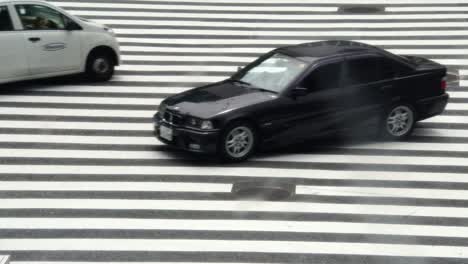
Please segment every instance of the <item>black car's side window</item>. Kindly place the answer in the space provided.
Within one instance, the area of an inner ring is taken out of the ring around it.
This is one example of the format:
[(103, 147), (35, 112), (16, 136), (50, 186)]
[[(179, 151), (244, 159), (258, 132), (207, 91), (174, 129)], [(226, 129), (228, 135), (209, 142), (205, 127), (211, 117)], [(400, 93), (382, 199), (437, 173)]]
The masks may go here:
[(410, 70), (409, 68), (397, 62), (387, 58), (379, 58), (378, 73), (378, 77), (380, 80), (384, 80), (391, 79), (397, 77), (406, 75)]
[(356, 58), (348, 58), (345, 63), (345, 76), (343, 82), (343, 87), (366, 84), (380, 80), (377, 74), (377, 69), (378, 61), (377, 57), (358, 57)]
[(12, 31), (13, 29), (12, 21), (11, 20), (8, 9), (6, 6), (0, 6), (0, 31)]
[(320, 66), (312, 71), (302, 82), (300, 86), (309, 90), (309, 92), (337, 88), (340, 86), (341, 68), (341, 62), (334, 62), (336, 63), (331, 63)]

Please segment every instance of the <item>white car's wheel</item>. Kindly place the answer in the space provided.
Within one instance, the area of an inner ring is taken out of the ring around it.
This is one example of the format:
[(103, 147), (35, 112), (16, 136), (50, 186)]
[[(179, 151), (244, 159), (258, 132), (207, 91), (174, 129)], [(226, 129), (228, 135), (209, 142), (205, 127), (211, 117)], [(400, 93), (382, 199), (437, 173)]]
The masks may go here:
[(91, 54), (88, 60), (86, 70), (87, 75), (91, 80), (100, 82), (107, 81), (111, 79), (114, 73), (114, 69), (115, 65), (112, 59), (109, 55), (105, 54), (101, 54), (97, 53), (98, 54)]

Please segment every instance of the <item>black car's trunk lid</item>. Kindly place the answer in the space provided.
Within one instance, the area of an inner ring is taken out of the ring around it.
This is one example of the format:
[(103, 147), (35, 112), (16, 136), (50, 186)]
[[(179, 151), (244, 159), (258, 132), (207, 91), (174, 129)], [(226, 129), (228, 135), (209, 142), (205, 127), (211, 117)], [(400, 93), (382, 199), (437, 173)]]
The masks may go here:
[(436, 62), (422, 57), (404, 55), (406, 56), (401, 56), (404, 58), (411, 64), (415, 67), (417, 71), (443, 71), (444, 74), (447, 70), (445, 66)]

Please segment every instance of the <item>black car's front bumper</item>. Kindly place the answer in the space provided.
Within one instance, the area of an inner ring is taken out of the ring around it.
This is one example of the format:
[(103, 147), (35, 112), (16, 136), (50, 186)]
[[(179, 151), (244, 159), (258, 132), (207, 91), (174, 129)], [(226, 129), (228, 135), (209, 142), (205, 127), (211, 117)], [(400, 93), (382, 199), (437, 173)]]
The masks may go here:
[[(183, 127), (173, 125), (163, 120), (156, 114), (153, 119), (154, 123), (154, 135), (162, 142), (168, 145), (181, 149), (194, 152), (212, 154), (216, 153), (219, 136), (219, 130), (204, 131), (200, 131)], [(160, 134), (160, 126), (164, 126), (172, 130), (172, 140), (164, 139)]]

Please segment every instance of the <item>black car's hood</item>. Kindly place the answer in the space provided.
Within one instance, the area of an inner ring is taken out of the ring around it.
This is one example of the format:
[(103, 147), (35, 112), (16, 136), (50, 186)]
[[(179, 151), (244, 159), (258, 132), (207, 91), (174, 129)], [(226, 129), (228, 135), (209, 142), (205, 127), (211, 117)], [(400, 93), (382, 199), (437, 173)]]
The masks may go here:
[(176, 110), (182, 114), (186, 114), (201, 118), (211, 118), (216, 115), (225, 112), (231, 111), (240, 108), (263, 102), (277, 98), (276, 94), (246, 87), (232, 83), (231, 81), (225, 81), (213, 84), (193, 89), (170, 97), (163, 101), (167, 108)]

